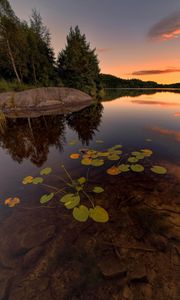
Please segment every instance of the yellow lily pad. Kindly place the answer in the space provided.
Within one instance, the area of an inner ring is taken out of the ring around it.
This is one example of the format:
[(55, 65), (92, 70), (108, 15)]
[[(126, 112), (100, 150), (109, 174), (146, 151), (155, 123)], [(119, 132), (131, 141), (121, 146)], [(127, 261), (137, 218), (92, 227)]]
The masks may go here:
[(156, 165), (152, 167), (151, 170), (153, 172), (157, 174), (158, 174), (162, 175), (167, 173), (167, 169), (161, 166), (157, 165)]
[(133, 163), (134, 163), (138, 162), (138, 158), (134, 157), (129, 157), (128, 160), (128, 162)]
[(103, 165), (104, 165), (104, 160), (100, 159), (94, 159), (93, 161), (92, 159), (91, 165), (95, 167), (99, 167)]
[(80, 177), (78, 180), (79, 184), (81, 184), (81, 185), (85, 183), (87, 181), (85, 177)]
[(90, 218), (91, 218), (96, 222), (104, 223), (108, 222), (109, 218), (109, 216), (106, 210), (103, 208), (99, 206), (95, 206), (95, 207), (89, 210), (89, 214)]
[(89, 216), (89, 210), (86, 206), (82, 205), (78, 206), (80, 207), (75, 207), (73, 210), (73, 216), (77, 221), (82, 222), (86, 222)]
[(81, 160), (81, 164), (88, 166), (91, 165), (92, 161), (92, 159), (88, 158), (84, 158)]
[(44, 168), (44, 169), (40, 171), (40, 175), (47, 175), (51, 173), (52, 172), (52, 168), (48, 167), (46, 168)]
[(120, 156), (116, 154), (112, 154), (108, 156), (108, 159), (112, 161), (115, 161), (120, 159)]
[(104, 192), (104, 189), (102, 187), (98, 186), (96, 186), (95, 188), (94, 186), (93, 192), (96, 193), (100, 193)]
[(130, 169), (130, 165), (126, 164), (122, 164), (118, 166), (118, 169), (122, 172), (128, 172)]
[(32, 182), (34, 178), (32, 176), (28, 176), (24, 178), (22, 182), (24, 185), (32, 183)]
[(13, 207), (20, 203), (20, 199), (17, 197), (13, 198), (7, 198), (4, 203), (6, 204), (4, 205), (7, 205), (12, 208)]
[(135, 164), (130, 166), (132, 170), (132, 171), (137, 172), (143, 172), (144, 171), (144, 167), (142, 165), (138, 164)]

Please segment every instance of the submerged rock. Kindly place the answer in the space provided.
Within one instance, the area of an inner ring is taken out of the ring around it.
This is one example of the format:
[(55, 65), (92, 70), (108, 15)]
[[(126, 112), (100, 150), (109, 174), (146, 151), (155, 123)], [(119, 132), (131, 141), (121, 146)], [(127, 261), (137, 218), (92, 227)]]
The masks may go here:
[(49, 87), (45, 88), (39, 88), (27, 90), (19, 92), (10, 92), (0, 93), (0, 108), (7, 117), (37, 117), (42, 115), (53, 114), (62, 114), (76, 111), (80, 110), (89, 105), (92, 104), (92, 97), (85, 93), (76, 89), (68, 88)]

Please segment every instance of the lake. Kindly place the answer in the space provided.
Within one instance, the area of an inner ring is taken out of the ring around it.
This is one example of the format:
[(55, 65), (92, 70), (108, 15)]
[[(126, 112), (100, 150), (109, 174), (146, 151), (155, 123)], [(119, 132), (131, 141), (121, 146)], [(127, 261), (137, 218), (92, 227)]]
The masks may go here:
[[(180, 268), (180, 99), (180, 91), (130, 90), (108, 90), (102, 103), (95, 104), (79, 112), (62, 116), (47, 116), (31, 119), (6, 119), (6, 125), (1, 128), (0, 139), (0, 198), (1, 204), (0, 219), (0, 300), (38, 300), (83, 299), (145, 300), (158, 299), (179, 300), (180, 290), (179, 284)], [(63, 201), (62, 197), (68, 193), (74, 193), (74, 189), (79, 192), (81, 199), (72, 198), (72, 195)], [(82, 210), (72, 214), (73, 208), (83, 204)], [(87, 209), (91, 209), (90, 216), (87, 216)], [(78, 218), (84, 221), (79, 223)]]

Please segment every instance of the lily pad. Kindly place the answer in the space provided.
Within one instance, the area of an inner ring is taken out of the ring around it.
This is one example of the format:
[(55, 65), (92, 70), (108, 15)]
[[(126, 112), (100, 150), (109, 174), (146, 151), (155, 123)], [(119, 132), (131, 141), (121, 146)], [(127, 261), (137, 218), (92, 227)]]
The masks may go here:
[(159, 175), (163, 174), (162, 175), (167, 173), (167, 169), (161, 166), (157, 165), (156, 165), (152, 167), (151, 170), (153, 172), (157, 174), (161, 174)]
[(148, 157), (152, 155), (153, 153), (153, 151), (149, 149), (142, 149), (141, 152), (143, 152), (143, 155)]
[(103, 165), (104, 165), (104, 160), (99, 159), (96, 159), (92, 160), (92, 161), (91, 165), (95, 167), (99, 167)]
[(73, 159), (79, 159), (80, 155), (79, 153), (74, 153), (70, 155), (70, 158)]
[(137, 151), (133, 151), (131, 154), (134, 156), (138, 156), (139, 155), (143, 153)]
[(96, 140), (96, 142), (97, 144), (101, 144), (105, 142), (104, 141), (99, 139), (100, 140)]
[(98, 186), (96, 186), (95, 188), (94, 186), (93, 192), (96, 193), (100, 193), (104, 192), (104, 189), (102, 187)]
[(115, 154), (111, 154), (113, 155), (109, 155), (108, 158), (109, 160), (114, 161), (121, 159), (120, 158), (120, 156)]
[(113, 166), (106, 171), (108, 175), (110, 175), (115, 176), (120, 174), (121, 172), (121, 170), (117, 167)]
[(138, 158), (134, 157), (129, 157), (128, 160), (128, 162), (133, 163), (138, 162)]
[(81, 184), (81, 185), (85, 183), (86, 182), (86, 178), (84, 177), (80, 177), (78, 180), (79, 184)]
[(6, 204), (4, 205), (7, 205), (12, 208), (13, 207), (20, 203), (20, 199), (17, 197), (13, 198), (7, 198), (4, 203)]
[(142, 165), (138, 164), (133, 164), (135, 165), (131, 165), (131, 167), (132, 171), (137, 172), (143, 172), (144, 171), (144, 167)]
[(24, 178), (22, 182), (24, 185), (32, 183), (32, 182), (34, 178), (32, 176), (28, 176)]
[(73, 216), (77, 221), (82, 222), (86, 222), (89, 216), (89, 210), (86, 206), (82, 205), (78, 207), (75, 207), (73, 210)]
[(67, 209), (71, 209), (78, 205), (80, 202), (80, 196), (77, 194), (67, 194), (61, 198), (60, 201), (64, 203), (64, 204)]
[(32, 182), (32, 183), (36, 185), (42, 183), (43, 182), (43, 178), (41, 177), (35, 177)]
[(54, 198), (54, 193), (50, 193), (50, 194), (43, 195), (40, 199), (40, 203), (43, 204), (49, 202), (51, 199), (52, 201), (53, 196)]
[(77, 144), (77, 140), (70, 140), (68, 143), (69, 146), (73, 146)]
[(95, 222), (105, 223), (108, 222), (109, 218), (109, 216), (106, 210), (103, 208), (99, 206), (95, 206), (94, 208), (90, 209), (89, 215), (91, 219), (92, 218)]
[(88, 166), (91, 165), (92, 161), (92, 159), (88, 158), (84, 158), (81, 160), (81, 164)]
[(47, 175), (51, 173), (52, 172), (52, 168), (48, 167), (46, 168), (44, 168), (44, 169), (40, 171), (40, 175)]
[(109, 152), (98, 152), (98, 157), (105, 157), (109, 156)]
[(118, 169), (122, 172), (128, 172), (130, 169), (130, 165), (126, 164), (122, 164), (118, 166)]

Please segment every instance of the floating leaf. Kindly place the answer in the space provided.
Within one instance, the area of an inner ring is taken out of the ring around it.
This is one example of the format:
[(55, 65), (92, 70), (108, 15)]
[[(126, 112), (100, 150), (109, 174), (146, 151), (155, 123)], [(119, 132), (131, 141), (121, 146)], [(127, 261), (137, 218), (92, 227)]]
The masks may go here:
[(120, 159), (120, 156), (116, 154), (112, 154), (108, 156), (108, 159), (112, 161), (115, 161)]
[(42, 183), (43, 182), (43, 178), (41, 177), (35, 177), (32, 182), (32, 183), (36, 185)]
[(81, 164), (88, 166), (91, 165), (92, 159), (88, 158), (84, 158), (81, 160)]
[(139, 160), (144, 159), (145, 158), (144, 154), (141, 153), (139, 154), (135, 157)]
[(60, 201), (64, 203), (64, 204), (67, 209), (71, 209), (78, 205), (80, 202), (80, 198), (78, 194), (74, 194), (68, 193), (70, 194), (67, 194), (60, 199)]
[(161, 166), (156, 165), (152, 167), (151, 170), (153, 172), (157, 174), (166, 174), (167, 173), (167, 169)]
[(133, 163), (138, 162), (138, 159), (135, 157), (129, 157), (128, 160), (128, 162)]
[(78, 159), (80, 156), (80, 154), (76, 153), (74, 153), (70, 155), (70, 158), (73, 159)]
[(111, 148), (116, 149), (122, 148), (122, 145), (118, 144), (119, 145), (116, 145)]
[(100, 167), (100, 166), (104, 165), (104, 160), (98, 159), (94, 159), (93, 161), (92, 159), (92, 164), (91, 162), (92, 166), (96, 167)]
[(98, 152), (98, 157), (105, 157), (109, 156), (109, 152)]
[(4, 203), (6, 203), (4, 204), (10, 206), (8, 207), (13, 207), (20, 203), (20, 199), (17, 197), (13, 198), (7, 198)]
[(106, 171), (107, 173), (108, 174), (113, 176), (118, 175), (121, 173), (121, 170), (117, 167), (114, 166), (110, 168)]
[(94, 186), (93, 192), (96, 193), (100, 193), (104, 192), (104, 189), (102, 187), (98, 186), (96, 186), (95, 188)]
[(118, 166), (118, 169), (122, 172), (127, 172), (131, 169), (129, 169), (130, 165), (126, 164), (122, 164)]
[(96, 140), (96, 143), (101, 144), (105, 142), (102, 140)]
[(82, 205), (78, 207), (75, 207), (73, 210), (73, 216), (77, 221), (82, 222), (86, 222), (89, 216), (89, 210), (86, 206)]
[(47, 175), (51, 173), (52, 172), (52, 168), (48, 167), (46, 168), (44, 168), (44, 169), (40, 171), (40, 175)]
[(150, 138), (146, 139), (147, 142), (151, 142), (152, 140), (153, 139), (148, 139)]
[(83, 189), (83, 187), (81, 186), (76, 186), (75, 188), (77, 191), (78, 192), (82, 191)]
[(32, 176), (28, 176), (24, 178), (22, 182), (24, 185), (32, 183), (33, 179), (33, 177)]
[(80, 177), (78, 180), (78, 181), (81, 185), (85, 183), (86, 182), (86, 178), (84, 177)]
[(73, 146), (77, 144), (77, 140), (70, 140), (68, 143), (69, 146)]
[(54, 198), (54, 193), (49, 193), (51, 194), (46, 194), (41, 197), (40, 199), (40, 203), (43, 204), (49, 202), (51, 199), (52, 201), (53, 196)]
[(103, 208), (99, 206), (95, 206), (94, 208), (90, 209), (90, 211), (89, 216), (96, 222), (104, 223), (108, 222), (109, 218), (109, 216), (106, 210)]
[(147, 157), (152, 155), (153, 153), (153, 151), (149, 149), (142, 149), (141, 152), (143, 152), (144, 156), (148, 156)]
[(139, 155), (143, 153), (137, 151), (133, 151), (131, 154), (134, 156), (138, 156)]
[(143, 172), (144, 171), (144, 167), (142, 165), (138, 164), (133, 164), (135, 165), (131, 165), (131, 167), (132, 171), (137, 172)]

